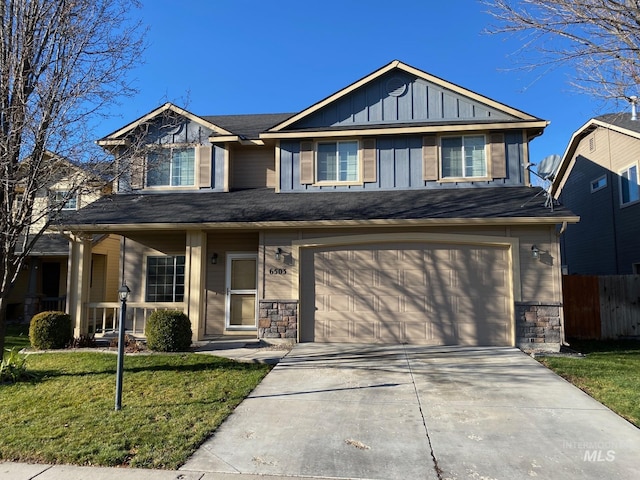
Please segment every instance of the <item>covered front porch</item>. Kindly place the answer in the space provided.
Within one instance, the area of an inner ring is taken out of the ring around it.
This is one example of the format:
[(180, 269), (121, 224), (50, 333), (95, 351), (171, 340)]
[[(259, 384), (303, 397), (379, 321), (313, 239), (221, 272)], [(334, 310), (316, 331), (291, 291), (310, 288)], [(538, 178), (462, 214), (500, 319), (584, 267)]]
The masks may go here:
[[(70, 249), (67, 312), (72, 316), (75, 337), (82, 335), (111, 336), (118, 330), (121, 304), (117, 295), (118, 288), (125, 283), (131, 291), (126, 308), (126, 332), (138, 338), (144, 337), (146, 320), (156, 310), (179, 310), (185, 313), (191, 321), (194, 342), (219, 338), (259, 338), (257, 321), (259, 298), (258, 274), (259, 266), (259, 231), (233, 231), (181, 230), (167, 228), (160, 230), (122, 230), (109, 232), (99, 254), (91, 243), (90, 236), (94, 231), (71, 235)], [(103, 285), (99, 292), (95, 290), (97, 285)], [(101, 262), (96, 262), (97, 254), (101, 256)]]

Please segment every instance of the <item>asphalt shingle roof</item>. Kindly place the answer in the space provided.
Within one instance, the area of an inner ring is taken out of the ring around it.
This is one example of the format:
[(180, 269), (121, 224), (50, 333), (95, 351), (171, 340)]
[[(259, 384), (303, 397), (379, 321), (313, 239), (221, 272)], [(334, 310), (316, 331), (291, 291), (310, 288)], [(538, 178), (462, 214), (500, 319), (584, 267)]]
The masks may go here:
[(638, 115), (638, 120), (631, 120), (631, 113), (625, 112), (618, 113), (613, 113), (605, 114), (594, 118), (603, 122), (604, 122), (632, 131), (640, 133), (640, 115)]
[(222, 115), (202, 116), (201, 118), (235, 134), (248, 139), (255, 139), (259, 137), (259, 134), (295, 115), (294, 113), (272, 113), (270, 114), (255, 114), (233, 115)]
[(88, 231), (91, 226), (169, 223), (178, 225), (183, 224), (250, 222), (261, 222), (367, 220), (408, 220), (464, 218), (497, 218), (530, 217), (549, 218), (573, 216), (572, 212), (561, 206), (557, 206), (552, 210), (544, 206), (545, 199), (540, 187), (502, 187), (498, 188), (464, 188), (353, 192), (276, 193), (271, 189), (259, 189), (243, 190), (226, 193), (219, 192), (135, 194), (116, 194), (104, 197), (67, 217), (61, 223), (76, 226), (82, 225)]

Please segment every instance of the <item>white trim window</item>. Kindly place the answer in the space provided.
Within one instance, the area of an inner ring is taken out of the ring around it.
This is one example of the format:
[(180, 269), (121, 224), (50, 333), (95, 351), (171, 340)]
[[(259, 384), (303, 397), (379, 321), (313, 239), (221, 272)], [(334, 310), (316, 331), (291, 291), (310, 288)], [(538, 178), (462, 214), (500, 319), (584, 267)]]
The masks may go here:
[(323, 142), (318, 143), (316, 149), (316, 178), (318, 182), (327, 182), (331, 183), (344, 182), (357, 182), (359, 179), (359, 148), (358, 141), (353, 140), (351, 141)]
[(469, 136), (447, 137), (441, 137), (442, 178), (464, 178), (487, 177), (487, 165), (486, 142), (484, 135), (471, 135)]
[(178, 187), (195, 185), (195, 151), (194, 147), (165, 147), (149, 152), (147, 156), (147, 186), (151, 187), (164, 186), (173, 186)]
[(634, 164), (619, 173), (620, 193), (620, 197), (621, 205), (629, 204), (640, 200), (640, 188), (638, 182), (638, 169), (637, 164)]
[(58, 190), (53, 192), (53, 199), (54, 205), (58, 205), (63, 203), (62, 210), (77, 210), (78, 206), (78, 194), (70, 195), (68, 191), (62, 191)]
[(184, 300), (185, 284), (185, 255), (178, 255), (176, 256), (148, 256), (146, 268), (146, 302), (181, 302)]
[(593, 193), (603, 189), (607, 187), (607, 177), (608, 176), (604, 175), (592, 181), (591, 181), (590, 185), (591, 193)]

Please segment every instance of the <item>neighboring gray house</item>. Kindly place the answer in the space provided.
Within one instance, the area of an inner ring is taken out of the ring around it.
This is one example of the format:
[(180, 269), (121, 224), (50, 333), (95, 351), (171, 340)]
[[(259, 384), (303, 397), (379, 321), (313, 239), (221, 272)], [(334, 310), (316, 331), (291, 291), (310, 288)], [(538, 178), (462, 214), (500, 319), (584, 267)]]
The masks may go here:
[(562, 341), (562, 288), (557, 227), (578, 220), (567, 208), (546, 209), (540, 189), (531, 187), (528, 169), (530, 140), (542, 134), (548, 122), (395, 60), (296, 114), (199, 116), (169, 103), (97, 141), (115, 156), (122, 170), (115, 193), (70, 216), (66, 226), (73, 235), (69, 289), (69, 309), (75, 321), (76, 334), (100, 330), (114, 318), (118, 304), (108, 300), (92, 301), (90, 235), (101, 234), (121, 240), (120, 264), (131, 293), (127, 311), (131, 330), (142, 332), (146, 314), (157, 308), (180, 308), (189, 315), (195, 340), (236, 335), (321, 342), (367, 342), (436, 344), (501, 345), (557, 349)]
[(612, 113), (591, 119), (573, 134), (562, 160), (552, 186), (552, 195), (581, 218), (579, 223), (568, 225), (561, 238), (563, 265), (567, 274), (588, 274), (597, 275), (640, 274), (640, 199), (639, 176), (640, 144), (640, 120), (632, 120), (632, 113)]

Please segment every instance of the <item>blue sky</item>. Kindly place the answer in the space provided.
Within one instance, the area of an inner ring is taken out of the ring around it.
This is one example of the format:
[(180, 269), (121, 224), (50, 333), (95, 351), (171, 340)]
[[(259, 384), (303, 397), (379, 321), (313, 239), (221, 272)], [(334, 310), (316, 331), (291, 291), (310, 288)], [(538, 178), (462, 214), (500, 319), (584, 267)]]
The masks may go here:
[(101, 123), (96, 132), (99, 138), (132, 121), (167, 101), (171, 101), (199, 115), (295, 112), (307, 107), (395, 59), (491, 98), (551, 122), (544, 134), (531, 143), (531, 161), (536, 164), (547, 155), (563, 153), (572, 133), (590, 118), (606, 112), (601, 102), (574, 92), (568, 82), (568, 71), (559, 70), (530, 72), (514, 68), (518, 62), (520, 43), (514, 38), (482, 33), (494, 20), (485, 12), (486, 7), (475, 0), (404, 0), (400, 2), (385, 0), (143, 0), (143, 9), (136, 11), (148, 28), (148, 47), (139, 67), (129, 74), (140, 93), (112, 109), (119, 117)]

